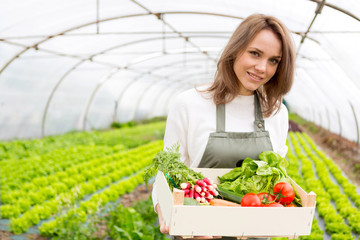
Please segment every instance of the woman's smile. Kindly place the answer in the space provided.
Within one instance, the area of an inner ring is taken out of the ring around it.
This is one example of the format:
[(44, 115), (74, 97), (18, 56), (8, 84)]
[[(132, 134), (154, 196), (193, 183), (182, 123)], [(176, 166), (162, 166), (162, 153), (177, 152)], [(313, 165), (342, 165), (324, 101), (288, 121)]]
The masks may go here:
[(257, 82), (261, 81), (263, 78), (258, 76), (258, 75), (248, 72), (248, 74), (252, 80), (256, 81)]

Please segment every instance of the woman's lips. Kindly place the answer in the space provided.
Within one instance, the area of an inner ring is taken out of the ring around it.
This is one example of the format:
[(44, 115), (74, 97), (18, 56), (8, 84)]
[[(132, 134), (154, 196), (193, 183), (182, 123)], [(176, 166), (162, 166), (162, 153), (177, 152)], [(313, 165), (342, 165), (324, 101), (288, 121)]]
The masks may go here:
[(262, 80), (263, 78), (260, 77), (252, 73), (248, 72), (247, 72), (251, 79), (258, 82)]

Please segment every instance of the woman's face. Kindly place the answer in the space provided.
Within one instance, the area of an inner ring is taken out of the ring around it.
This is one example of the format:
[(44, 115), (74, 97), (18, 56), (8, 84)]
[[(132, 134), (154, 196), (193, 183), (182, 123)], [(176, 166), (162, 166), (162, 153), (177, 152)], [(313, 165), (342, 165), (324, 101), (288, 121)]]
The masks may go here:
[(272, 78), (276, 71), (282, 56), (282, 43), (274, 33), (270, 30), (264, 29), (258, 33), (245, 49), (243, 53), (238, 55), (235, 60), (233, 68), (236, 75), (240, 83), (239, 95), (251, 95), (255, 93), (253, 92)]

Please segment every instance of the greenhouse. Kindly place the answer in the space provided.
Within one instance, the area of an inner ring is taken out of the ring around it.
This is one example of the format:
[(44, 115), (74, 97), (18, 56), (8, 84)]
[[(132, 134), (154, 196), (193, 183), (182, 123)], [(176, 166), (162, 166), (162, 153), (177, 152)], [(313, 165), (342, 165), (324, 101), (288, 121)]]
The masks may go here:
[[(294, 79), (291, 88), (281, 99), (288, 111), (288, 129), (284, 156), (286, 168), (285, 176), (292, 179), (307, 194), (314, 193), (316, 204), (308, 228), (309, 234), (250, 234), (244, 236), (276, 240), (292, 238), (307, 239), (360, 239), (360, 70), (358, 58), (360, 37), (360, 2), (355, 0), (295, 0), (289, 1), (241, 0), (182, 1), (166, 0), (123, 0), (69, 1), (20, 0), (0, 2), (0, 240), (51, 239), (170, 239), (175, 227), (168, 234), (161, 233), (151, 197), (152, 187), (155, 180), (153, 171), (148, 184), (144, 180), (156, 160), (165, 156), (164, 137), (175, 100), (190, 89), (212, 82), (219, 72), (219, 60), (236, 28), (253, 14), (272, 15), (287, 27), (294, 47), (295, 59)], [(177, 186), (175, 176), (171, 177), (164, 172), (171, 189)], [(299, 200), (296, 211), (307, 208), (303, 196)], [(281, 46), (285, 46), (285, 40), (280, 39)], [(272, 141), (275, 152), (281, 155)], [(192, 143), (190, 133), (187, 140)], [(178, 118), (183, 117), (178, 110)]]

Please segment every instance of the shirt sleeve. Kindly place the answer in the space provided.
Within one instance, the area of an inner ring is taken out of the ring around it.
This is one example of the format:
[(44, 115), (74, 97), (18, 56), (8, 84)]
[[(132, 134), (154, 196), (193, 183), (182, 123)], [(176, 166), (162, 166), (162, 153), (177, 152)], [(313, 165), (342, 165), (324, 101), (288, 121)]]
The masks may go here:
[(288, 146), (286, 144), (286, 139), (287, 141), (289, 123), (288, 116), (288, 111), (285, 105), (283, 103), (281, 106), (281, 118), (280, 120), (282, 124), (281, 123), (281, 127), (280, 144), (277, 153), (283, 157), (287, 156), (286, 155), (288, 150)]
[(188, 132), (188, 112), (186, 107), (186, 103), (183, 94), (179, 94), (174, 101), (170, 108), (169, 113), (167, 119), (166, 128), (164, 138), (164, 150), (169, 147), (173, 146), (175, 144), (179, 142), (180, 146), (179, 150), (181, 155), (181, 161), (188, 163), (189, 159), (188, 152), (188, 144), (187, 140)]
[[(179, 151), (181, 155), (180, 160), (184, 162), (189, 166), (188, 143), (187, 145), (188, 113), (186, 107), (186, 103), (183, 94), (179, 94), (174, 100), (175, 101), (171, 104), (167, 118), (165, 133), (164, 138), (164, 151), (169, 147), (173, 146), (174, 144), (179, 143), (180, 145)], [(156, 180), (153, 185), (152, 195), (152, 199), (155, 212), (156, 210), (155, 208), (158, 202), (156, 193), (157, 185)]]

